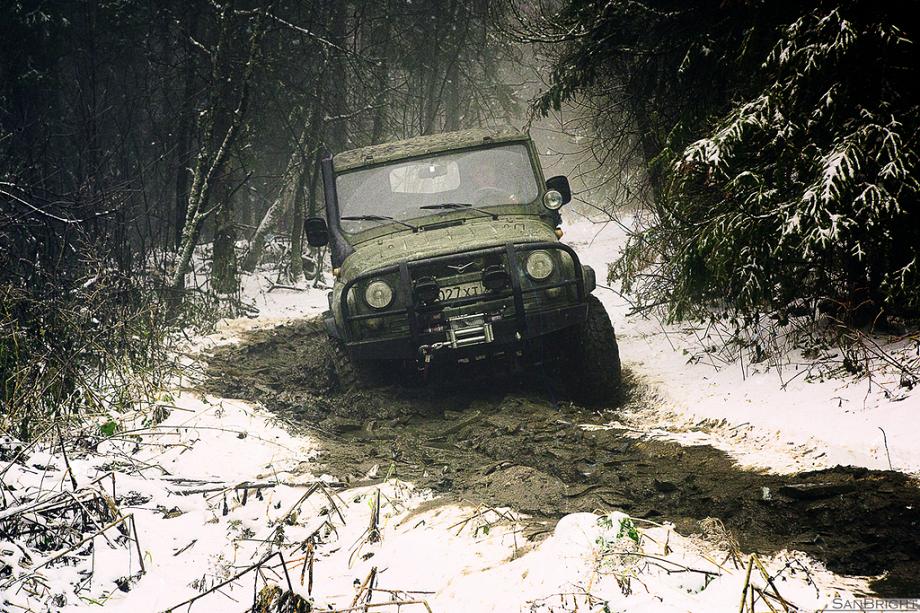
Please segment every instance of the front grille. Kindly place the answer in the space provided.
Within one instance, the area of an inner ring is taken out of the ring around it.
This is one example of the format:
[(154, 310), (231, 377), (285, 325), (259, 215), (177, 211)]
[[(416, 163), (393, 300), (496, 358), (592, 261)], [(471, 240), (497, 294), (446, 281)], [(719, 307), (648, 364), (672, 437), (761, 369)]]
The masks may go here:
[(444, 261), (429, 263), (423, 262), (413, 263), (411, 270), (411, 278), (415, 280), (425, 277), (434, 278), (441, 287), (481, 280), (483, 271), (489, 266), (500, 265), (507, 269), (506, 255), (502, 254), (483, 254), (477, 255), (473, 254), (462, 257), (458, 257), (456, 261)]
[[(347, 303), (342, 305), (351, 340), (397, 338), (447, 330), (448, 319), (481, 313), (492, 319), (516, 319), (522, 322), (524, 314), (581, 300), (584, 292), (578, 259), (571, 248), (560, 243), (530, 243), (521, 245), (496, 247), (394, 265), (354, 279), (344, 288), (343, 296), (369, 278), (390, 275), (398, 279), (397, 298), (390, 310), (377, 314), (349, 312)], [(485, 268), (501, 266), (517, 283), (493, 292), (487, 290), (479, 295), (422, 303), (414, 295), (414, 284), (420, 279), (434, 279), (440, 288), (481, 281)], [(537, 285), (523, 273), (525, 254), (534, 249), (554, 250), (558, 255), (558, 270), (551, 278)], [(370, 318), (381, 320), (373, 325), (351, 325)]]

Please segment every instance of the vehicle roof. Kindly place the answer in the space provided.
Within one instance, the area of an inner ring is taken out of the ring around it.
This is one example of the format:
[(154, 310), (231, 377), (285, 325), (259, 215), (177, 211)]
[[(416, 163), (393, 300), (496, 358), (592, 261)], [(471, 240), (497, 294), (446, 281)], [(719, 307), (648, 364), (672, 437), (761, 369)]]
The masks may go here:
[(423, 155), (485, 144), (529, 140), (529, 134), (512, 128), (501, 128), (495, 129), (477, 128), (430, 135), (364, 147), (338, 153), (333, 159), (334, 169), (339, 172), (370, 165)]

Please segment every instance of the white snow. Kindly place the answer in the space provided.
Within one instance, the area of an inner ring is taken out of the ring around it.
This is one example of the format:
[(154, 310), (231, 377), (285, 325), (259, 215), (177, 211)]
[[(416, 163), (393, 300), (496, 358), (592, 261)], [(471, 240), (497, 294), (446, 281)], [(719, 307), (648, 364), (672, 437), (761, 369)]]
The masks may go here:
[[(303, 281), (291, 286), (298, 288), (294, 290), (284, 287), (279, 287), (273, 283), (270, 274), (262, 271), (243, 276), (241, 292), (247, 302), (259, 309), (259, 327), (265, 327), (267, 321), (281, 323), (287, 320), (320, 314), (328, 308), (327, 290), (312, 287), (309, 283)], [(331, 279), (327, 273), (323, 281), (331, 287)]]
[[(442, 501), (395, 478), (376, 486), (338, 490), (316, 461), (319, 443), (256, 405), (191, 393), (183, 380), (162, 402), (172, 412), (164, 422), (149, 426), (142, 415), (121, 417), (119, 434), (93, 452), (69, 458), (73, 473), (81, 488), (112, 469), (118, 495), (135, 491), (137, 502), (121, 508), (135, 517), (140, 553), (130, 541), (94, 538), (94, 555), (72, 564), (39, 569), (45, 586), (31, 597), (21, 581), (42, 558), (25, 563), (17, 544), (0, 541), (0, 559), (13, 567), (14, 577), (0, 579), (7, 610), (45, 610), (52, 595), (64, 595), (59, 610), (159, 611), (175, 605), (232, 576), (274, 551), (282, 551), (295, 592), (308, 595), (305, 538), (317, 533), (311, 598), (320, 606), (350, 607), (360, 584), (376, 567), (378, 588), (395, 590), (399, 599), (425, 601), (433, 611), (737, 611), (750, 558), (742, 553), (738, 564), (728, 559), (725, 543), (676, 534), (670, 526), (632, 520), (620, 513), (574, 514), (563, 517), (549, 537), (534, 545), (521, 536), (523, 517), (508, 509), (486, 509)], [(647, 389), (648, 403), (617, 415), (635, 436), (666, 437), (689, 445), (711, 444), (729, 453), (741, 464), (781, 472), (819, 468), (839, 463), (887, 469), (888, 462), (879, 427), (886, 431), (893, 468), (910, 472), (920, 471), (920, 452), (913, 440), (919, 401), (913, 393), (894, 403), (866, 383), (840, 380), (815, 383), (766, 371), (689, 361), (682, 349), (694, 347), (695, 335), (648, 319), (627, 316), (628, 304), (613, 291), (597, 289), (616, 325), (623, 363)], [(236, 341), (240, 332), (318, 313), (326, 307), (325, 290), (303, 287), (304, 291), (275, 288), (260, 273), (246, 279), (246, 297), (260, 309), (259, 318), (225, 321), (212, 336), (195, 340), (192, 351)], [(761, 561), (777, 579), (781, 596), (807, 611), (829, 606), (834, 597), (850, 597), (864, 588), (862, 580), (840, 578), (799, 552), (783, 552)], [(64, 460), (54, 446), (30, 450), (24, 463), (14, 464), (4, 478), (21, 499), (33, 491), (70, 489)], [(625, 240), (621, 229), (581, 222), (568, 226), (566, 238), (596, 270), (600, 281)], [(192, 611), (242, 611), (251, 605), (255, 572), (196, 602)], [(263, 580), (284, 586), (287, 580), (275, 557), (262, 572)], [(125, 593), (115, 587), (116, 579), (137, 573), (140, 554), (147, 571)], [(366, 538), (378, 491), (380, 502), (379, 542)], [(92, 580), (79, 595), (73, 589), (92, 562)], [(313, 483), (326, 482), (331, 499), (319, 488), (302, 501)], [(245, 495), (233, 487), (243, 482), (262, 487)], [(755, 566), (751, 582), (763, 589), (766, 583)], [(182, 496), (180, 491), (214, 487), (208, 492)], [(635, 521), (637, 540), (629, 537), (629, 521)], [(401, 611), (425, 610), (423, 605), (405, 605)], [(374, 603), (389, 599), (383, 592), (375, 592)]]
[[(664, 326), (655, 319), (628, 315), (629, 303), (614, 291), (599, 288), (596, 292), (606, 306), (613, 321), (624, 366), (640, 378), (657, 400), (640, 410), (620, 417), (630, 427), (690, 444), (710, 444), (731, 454), (741, 465), (783, 472), (819, 469), (840, 464), (882, 469), (892, 468), (909, 473), (920, 474), (920, 448), (915, 439), (920, 418), (920, 395), (898, 387), (900, 372), (878, 371), (873, 382), (866, 379), (807, 381), (803, 374), (809, 363), (800, 357), (780, 373), (765, 365), (727, 364), (688, 359), (701, 351), (696, 334), (684, 331), (684, 326)], [(583, 219), (567, 227), (564, 239), (575, 247), (584, 262), (595, 268), (600, 283), (606, 276), (607, 264), (616, 258), (625, 241), (624, 231), (615, 224), (594, 224)], [(908, 346), (900, 350), (917, 350)]]
[[(344, 608), (350, 606), (358, 587), (375, 567), (378, 588), (398, 591), (400, 600), (425, 600), (433, 611), (603, 611), (698, 611), (725, 610), (740, 600), (746, 569), (726, 560), (727, 553), (716, 544), (680, 536), (668, 526), (637, 522), (637, 542), (620, 533), (628, 517), (618, 512), (606, 516), (580, 512), (562, 518), (551, 536), (535, 546), (522, 539), (520, 517), (510, 510), (478, 508), (433, 500), (431, 493), (392, 478), (377, 486), (329, 491), (336, 507), (320, 490), (298, 503), (318, 477), (312, 458), (316, 449), (309, 436), (292, 435), (263, 410), (239, 401), (185, 395), (175, 397), (173, 414), (159, 426), (135, 430), (145, 443), (138, 452), (130, 441), (106, 443), (109, 459), (117, 458), (117, 447), (130, 454), (134, 470), (127, 463), (116, 469), (115, 486), (119, 493), (135, 492), (152, 498), (129, 509), (134, 515), (146, 571), (126, 593), (115, 588), (115, 580), (138, 572), (137, 554), (132, 544), (109, 546), (101, 537), (94, 540), (93, 580), (77, 597), (72, 587), (88, 563), (49, 567), (40, 571), (50, 593), (66, 595), (60, 610), (81, 610), (102, 604), (110, 611), (159, 611), (175, 605), (232, 576), (274, 551), (281, 550), (295, 591), (307, 596), (304, 539), (318, 530), (322, 537), (316, 545), (312, 597), (318, 604)], [(841, 580), (801, 554), (784, 552), (763, 561), (771, 574), (780, 572), (782, 597), (808, 609), (826, 606), (836, 594), (851, 594), (860, 584)], [(193, 610), (239, 612), (252, 601), (254, 572), (197, 601)], [(28, 466), (14, 469), (22, 490), (65, 480), (62, 458), (51, 452), (33, 452)], [(70, 460), (76, 478), (82, 486), (106, 472), (102, 455)], [(190, 488), (231, 486), (242, 482), (274, 484), (262, 490), (261, 500), (251, 491), (245, 503), (233, 489), (183, 496), (177, 493)], [(31, 597), (16, 581), (3, 593), (11, 609), (41, 610), (47, 600)], [(365, 538), (379, 490), (380, 507), (379, 542)], [(3, 558), (15, 564), (17, 574), (29, 574), (9, 543), (0, 542)], [(276, 558), (263, 573), (272, 583), (287, 584)], [(386, 602), (390, 597), (377, 591), (373, 602)], [(753, 584), (765, 588), (755, 569)], [(178, 482), (179, 477), (201, 483)]]

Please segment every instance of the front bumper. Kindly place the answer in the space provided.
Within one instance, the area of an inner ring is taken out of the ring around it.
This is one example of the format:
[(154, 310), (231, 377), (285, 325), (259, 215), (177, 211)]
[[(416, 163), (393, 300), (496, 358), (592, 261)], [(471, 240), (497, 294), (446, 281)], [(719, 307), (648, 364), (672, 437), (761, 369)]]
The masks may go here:
[[(463, 252), (416, 261), (402, 261), (395, 265), (359, 276), (346, 284), (341, 294), (341, 322), (336, 322), (329, 313), (327, 324), (332, 334), (343, 340), (355, 359), (414, 359), (418, 357), (420, 348), (449, 343), (452, 339), (450, 320), (434, 329), (429, 324), (432, 318), (451, 310), (463, 309), (476, 312), (480, 304), (505, 301), (508, 305), (502, 315), (486, 313), (489, 340), (452, 350), (456, 352), (497, 353), (517, 344), (577, 325), (585, 321), (587, 312), (585, 276), (577, 256), (569, 246), (556, 242), (536, 242), (519, 244), (508, 243), (502, 246)], [(422, 274), (426, 268), (479, 258), (501, 257), (511, 280), (508, 288), (486, 296), (467, 297), (429, 304), (416, 300), (414, 289), (415, 273)], [(401, 301), (400, 307), (382, 313), (350, 314), (347, 298), (351, 289), (363, 281), (386, 274), (398, 275), (397, 291)], [(535, 250), (559, 250), (571, 259), (572, 275), (561, 274), (558, 280), (542, 284), (530, 283), (524, 275), (521, 263), (526, 253)], [(397, 317), (408, 324), (403, 333), (383, 338), (365, 338), (353, 333), (353, 326), (382, 315), (392, 318)], [(545, 305), (535, 298), (549, 291), (563, 293), (571, 298)]]
[[(478, 352), (493, 352), (579, 324), (585, 320), (587, 312), (586, 303), (542, 312), (525, 314), (525, 332), (519, 332), (517, 322), (506, 320), (491, 323), (493, 339), (490, 343), (474, 345), (455, 351)], [(359, 359), (415, 359), (419, 357), (419, 348), (423, 346), (431, 346), (446, 340), (446, 332), (426, 332), (419, 335), (416, 340), (408, 338), (375, 339), (346, 343), (354, 358)]]

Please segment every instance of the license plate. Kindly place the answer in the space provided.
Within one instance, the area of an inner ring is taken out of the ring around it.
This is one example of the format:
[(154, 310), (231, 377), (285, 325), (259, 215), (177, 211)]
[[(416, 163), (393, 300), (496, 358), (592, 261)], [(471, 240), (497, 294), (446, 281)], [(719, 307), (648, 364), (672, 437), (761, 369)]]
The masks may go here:
[(438, 300), (441, 301), (451, 300), (481, 295), (484, 293), (484, 285), (480, 282), (472, 282), (448, 286), (441, 288), (439, 294)]

